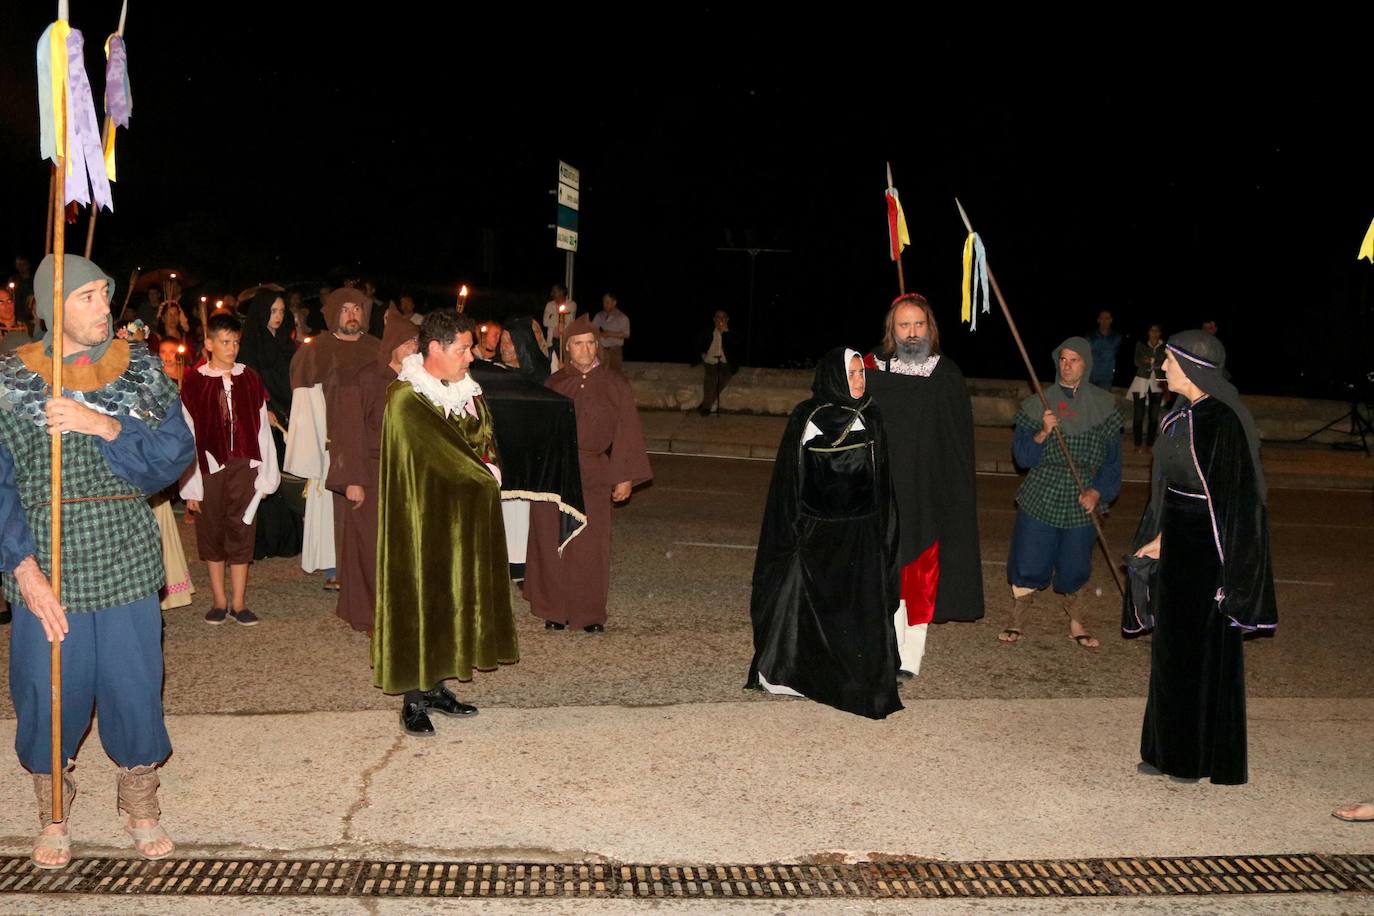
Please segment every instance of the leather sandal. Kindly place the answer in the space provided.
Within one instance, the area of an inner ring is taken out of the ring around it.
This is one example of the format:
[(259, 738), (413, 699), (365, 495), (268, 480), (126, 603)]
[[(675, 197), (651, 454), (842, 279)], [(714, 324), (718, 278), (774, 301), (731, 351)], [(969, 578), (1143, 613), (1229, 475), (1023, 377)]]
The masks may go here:
[(131, 824), (126, 824), (123, 830), (133, 838), (135, 848), (143, 858), (153, 861), (164, 859), (171, 855), (175, 850), (174, 845), (165, 852), (160, 854), (150, 854), (144, 851), (142, 846), (163, 841), (171, 842), (171, 838), (165, 829), (159, 824), (149, 827), (136, 827)]
[(71, 863), (71, 843), (69, 834), (54, 835), (46, 834), (39, 834), (34, 843), (34, 853), (41, 849), (67, 852), (66, 859), (59, 863), (41, 862), (35, 855), (31, 855), (31, 862), (37, 868), (45, 870), (61, 870)]
[[(39, 834), (34, 842), (34, 853), (41, 849), (67, 851), (67, 859), (60, 863), (44, 863), (31, 854), (31, 861), (35, 867), (45, 870), (59, 870), (66, 867), (71, 861), (70, 848), (71, 848), (70, 829), (71, 808), (76, 794), (76, 783), (69, 767), (63, 774), (63, 803), (64, 823), (68, 828), (69, 833), (60, 835)], [(33, 776), (36, 799), (38, 803), (38, 819), (42, 830), (52, 824), (52, 780), (49, 774), (35, 774)]]

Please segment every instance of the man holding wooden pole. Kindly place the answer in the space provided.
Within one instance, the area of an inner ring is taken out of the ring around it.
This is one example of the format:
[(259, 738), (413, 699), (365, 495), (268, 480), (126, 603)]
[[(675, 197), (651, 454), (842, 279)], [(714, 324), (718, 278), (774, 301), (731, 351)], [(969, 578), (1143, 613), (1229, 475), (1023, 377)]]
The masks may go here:
[[(70, 860), (67, 811), (76, 792), (70, 765), (98, 705), (100, 742), (118, 766), (118, 805), (138, 852), (149, 858), (163, 858), (174, 849), (159, 821), (157, 767), (172, 751), (162, 713), (161, 619), (158, 595), (164, 576), (158, 527), (145, 497), (173, 483), (194, 459), (194, 441), (184, 421), (176, 389), (150, 351), (113, 338), (109, 307), (115, 282), (88, 259), (64, 254), (60, 281), (54, 277), (55, 257), (46, 257), (35, 277), (36, 310), (47, 325), (60, 325), (61, 397), (53, 397), (53, 333), (0, 359), (0, 548), (4, 594), (14, 606), (9, 681), (17, 719), (16, 749), (22, 765), (34, 775), (42, 828), (32, 858), (40, 868), (60, 868)], [(50, 725), (53, 708), (51, 645), (61, 643), (61, 754), (53, 754)], [(53, 544), (51, 433), (61, 433), (61, 542)], [(54, 818), (53, 759), (64, 769), (61, 814)], [(59, 319), (54, 317), (55, 280), (65, 293)], [(59, 559), (60, 601), (53, 588), (52, 556)]]

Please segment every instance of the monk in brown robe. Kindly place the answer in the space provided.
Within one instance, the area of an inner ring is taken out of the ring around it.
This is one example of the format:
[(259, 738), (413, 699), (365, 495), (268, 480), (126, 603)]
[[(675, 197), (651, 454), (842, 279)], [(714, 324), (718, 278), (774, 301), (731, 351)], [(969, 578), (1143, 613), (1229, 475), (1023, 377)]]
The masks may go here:
[(348, 503), (342, 495), (328, 493), (324, 487), (335, 443), (330, 442), (325, 387), (336, 369), (357, 368), (376, 359), (381, 341), (364, 332), (363, 293), (353, 288), (341, 288), (326, 295), (322, 310), (329, 330), (303, 343), (292, 359), (289, 378), (293, 393), (283, 470), (307, 480), (306, 516), (301, 561), (304, 572), (325, 571), (325, 589), (335, 590), (339, 587), (335, 575), (336, 557), (341, 548), (340, 533), (335, 530), (334, 519), (347, 511)]
[(328, 489), (346, 498), (348, 507), (334, 521), (341, 533), (341, 548), (337, 560), (337, 572), (341, 588), (335, 613), (356, 630), (372, 633), (374, 615), (378, 526), (377, 489), (379, 479), (382, 424), (388, 389), (400, 372), (402, 360), (416, 351), (419, 328), (393, 307), (386, 314), (383, 336), (376, 360), (357, 368), (336, 370), (326, 387), (332, 457), (326, 482)]
[(584, 315), (565, 329), (567, 364), (544, 384), (575, 402), (580, 472), (588, 527), (559, 551), (558, 507), (549, 503), (531, 504), (529, 548), (523, 591), (534, 615), (545, 620), (546, 629), (561, 630), (573, 626), (595, 634), (604, 631), (610, 577), (612, 504), (627, 501), (634, 486), (649, 481), (652, 476), (630, 382), (599, 363), (599, 335)]

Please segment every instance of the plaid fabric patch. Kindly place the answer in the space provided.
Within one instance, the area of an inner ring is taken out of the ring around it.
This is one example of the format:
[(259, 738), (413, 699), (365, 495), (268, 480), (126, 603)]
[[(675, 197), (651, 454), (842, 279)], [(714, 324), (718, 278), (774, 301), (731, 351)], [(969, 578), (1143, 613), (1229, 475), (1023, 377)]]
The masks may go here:
[[(113, 475), (92, 436), (68, 434), (63, 437), (62, 488), (63, 499), (120, 496), (134, 497), (63, 504), (61, 600), (70, 612), (88, 612), (129, 603), (160, 589), (165, 579), (158, 525), (143, 493), (127, 481)], [(13, 455), (17, 490), (38, 552), (35, 558), (46, 574), (51, 574), (50, 439), (45, 429), (22, 409), (0, 409), (0, 439)], [(123, 410), (103, 404), (98, 392), (81, 399), (106, 414), (135, 414), (155, 429), (176, 399), (176, 389), (143, 352), (131, 359), (129, 370), (107, 388), (119, 390), (139, 389), (139, 398), (121, 397)], [(13, 603), (23, 601), (13, 576), (7, 570), (3, 578), (4, 596)], [(40, 378), (40, 389), (24, 400), (47, 397)]]
[[(1037, 520), (1058, 528), (1077, 528), (1091, 525), (1091, 521), (1078, 502), (1078, 488), (1059, 447), (1047, 439), (1039, 464), (1030, 470), (1018, 491), (1017, 502), (1020, 508)], [(1114, 410), (1109, 419), (1084, 432), (1065, 436), (1071, 455), (1086, 484), (1090, 483), (1105, 462), (1108, 446), (1120, 437), (1125, 422), (1119, 412)], [(1042, 421), (1019, 411), (1014, 420), (1015, 427), (1035, 433), (1042, 428)]]

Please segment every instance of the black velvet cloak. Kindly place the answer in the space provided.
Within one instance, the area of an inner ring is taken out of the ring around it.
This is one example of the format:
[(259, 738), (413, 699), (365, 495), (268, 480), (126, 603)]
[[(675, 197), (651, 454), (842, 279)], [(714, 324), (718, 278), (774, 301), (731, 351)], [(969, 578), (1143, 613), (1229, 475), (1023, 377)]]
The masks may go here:
[[(846, 379), (846, 351), (836, 349), (820, 362), (813, 387), (814, 396), (794, 408), (780, 445), (766, 505), (753, 578), (751, 606), (755, 651), (746, 686), (758, 688), (760, 672), (771, 684), (787, 686), (813, 700), (866, 717), (880, 719), (902, 708), (896, 689), (897, 653), (893, 620), (899, 600), (900, 568), (897, 562), (897, 518), (889, 478), (882, 416), (870, 399), (850, 397)], [(821, 435), (803, 442), (808, 422), (819, 428)]]
[(492, 414), (498, 450), (502, 457), (502, 498), (558, 503), (560, 511), (559, 545), (564, 544), (585, 526), (586, 520), (579, 466), (575, 407), (571, 400), (518, 372), (501, 367), (474, 363), (469, 372), (482, 388), (484, 398)]
[(1165, 419), (1155, 445), (1153, 493), (1133, 544), (1132, 553), (1161, 534), (1160, 559), (1143, 573), (1148, 587), (1131, 591), (1124, 603), (1123, 630), (1128, 637), (1152, 629), (1150, 682), (1141, 738), (1141, 759), (1168, 775), (1191, 779), (1206, 777), (1217, 784), (1241, 784), (1248, 780), (1246, 708), (1243, 639), (1247, 633), (1272, 634), (1277, 623), (1267, 515), (1244, 424), (1232, 408), (1214, 396), (1178, 408)]
[(884, 417), (890, 471), (897, 502), (900, 526), (900, 566), (913, 562), (938, 539), (939, 543), (939, 579), (933, 622), (980, 620), (984, 615), (983, 581), (977, 517), (972, 409), (963, 374), (948, 356), (942, 356), (930, 378), (872, 370), (867, 373), (868, 392)]

